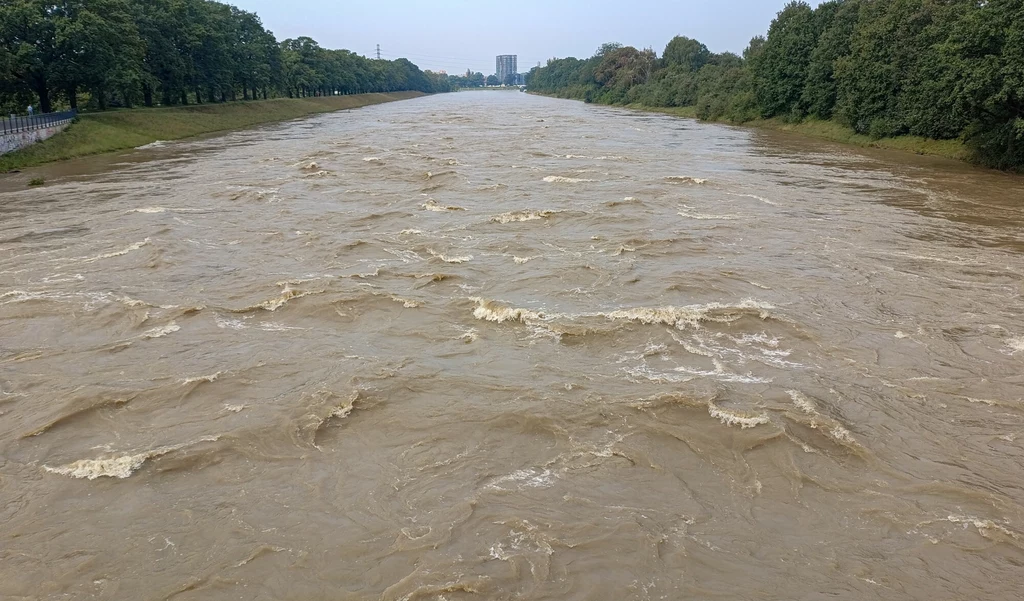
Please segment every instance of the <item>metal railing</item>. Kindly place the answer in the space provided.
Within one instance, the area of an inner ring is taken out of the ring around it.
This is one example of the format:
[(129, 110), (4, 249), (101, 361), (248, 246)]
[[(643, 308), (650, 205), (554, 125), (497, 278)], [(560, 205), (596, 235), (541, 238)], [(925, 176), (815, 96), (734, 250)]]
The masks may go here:
[(21, 116), (14, 115), (0, 118), (0, 128), (3, 134), (9, 134), (35, 130), (62, 125), (71, 122), (77, 115), (77, 110), (72, 109), (67, 111), (27, 116), (29, 115)]

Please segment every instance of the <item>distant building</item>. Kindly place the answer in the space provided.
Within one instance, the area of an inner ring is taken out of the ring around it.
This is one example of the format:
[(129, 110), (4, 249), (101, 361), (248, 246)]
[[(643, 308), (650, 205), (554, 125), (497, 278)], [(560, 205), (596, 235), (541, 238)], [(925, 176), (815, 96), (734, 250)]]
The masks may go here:
[(517, 59), (517, 55), (502, 55), (496, 57), (496, 76), (501, 84), (505, 83), (507, 77), (518, 75)]

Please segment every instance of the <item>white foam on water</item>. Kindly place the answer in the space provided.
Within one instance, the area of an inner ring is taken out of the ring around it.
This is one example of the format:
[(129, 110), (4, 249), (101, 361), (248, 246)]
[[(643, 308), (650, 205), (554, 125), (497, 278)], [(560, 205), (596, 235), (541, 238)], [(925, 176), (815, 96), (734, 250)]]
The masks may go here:
[(499, 477), (491, 481), (485, 488), (491, 490), (508, 490), (502, 485), (515, 484), (515, 488), (521, 490), (527, 488), (548, 488), (554, 485), (556, 477), (549, 469), (531, 468), (530, 469), (518, 470), (507, 475)]
[(685, 207), (685, 210), (677, 213), (679, 215), (685, 218), (697, 220), (736, 220), (742, 218), (738, 215), (730, 214), (708, 214), (696, 212), (692, 207)]
[(709, 414), (713, 417), (720, 420), (724, 424), (730, 426), (739, 426), (743, 429), (748, 429), (770, 423), (770, 419), (768, 415), (764, 414), (748, 414), (724, 409), (710, 402), (708, 405)]
[(1006, 345), (1010, 349), (1011, 353), (1009, 354), (1015, 354), (1019, 352), (1024, 352), (1024, 336), (1012, 338), (1007, 341)]
[(422, 306), (422, 304), (414, 300), (407, 299), (396, 296), (390, 296), (391, 300), (401, 304), (406, 308), (418, 308)]
[(158, 140), (151, 143), (146, 144), (135, 148), (137, 150), (142, 150), (162, 148), (162, 147), (166, 146), (167, 142), (162, 140)]
[(247, 408), (247, 405), (243, 404), (238, 405), (224, 404), (224, 410), (230, 412), (235, 413), (239, 413)]
[(434, 199), (430, 199), (420, 206), (425, 210), (435, 212), (447, 212), (466, 211), (467, 209), (457, 206), (446, 206), (438, 204)]
[(946, 519), (950, 522), (956, 524), (960, 524), (965, 527), (974, 526), (982, 535), (987, 537), (986, 531), (995, 530), (1015, 540), (1020, 540), (1020, 535), (1004, 526), (991, 520), (983, 519), (972, 516), (951, 514)]
[(220, 316), (215, 316), (215, 322), (218, 328), (223, 329), (227, 329), (240, 330), (246, 328), (247, 326), (242, 320), (236, 319), (231, 319)]
[(103, 477), (122, 479), (128, 478), (147, 461), (203, 442), (216, 442), (220, 436), (208, 436), (193, 442), (176, 445), (162, 447), (137, 453), (103, 458), (80, 460), (64, 466), (54, 467), (44, 465), (43, 469), (48, 472), (80, 479), (94, 480)]
[(513, 258), (515, 263), (518, 264), (524, 264), (534, 259), (534, 257), (522, 257), (514, 256)]
[(123, 249), (118, 251), (107, 253), (92, 257), (86, 258), (80, 258), (81, 261), (87, 263), (92, 263), (101, 260), (126, 255), (131, 252), (142, 248), (150, 244), (151, 240), (148, 237), (142, 241), (134, 243)]
[(259, 329), (263, 331), (272, 332), (299, 331), (305, 331), (309, 329), (293, 326), (287, 326), (282, 324), (272, 323), (264, 323), (259, 325)]
[(470, 261), (474, 258), (472, 255), (460, 256), (449, 256), (436, 252), (431, 249), (428, 249), (428, 253), (432, 256), (450, 264), (462, 264)]
[(424, 233), (420, 230), (416, 229), (407, 229), (400, 232), (400, 235), (420, 235)]
[(730, 193), (730, 195), (739, 197), (744, 198), (749, 198), (754, 199), (766, 204), (773, 206), (779, 206), (775, 202), (753, 194), (736, 194)]
[(715, 370), (701, 370), (683, 366), (674, 368), (674, 371), (698, 377), (711, 378), (723, 382), (730, 383), (753, 384), (767, 384), (773, 381), (771, 378), (764, 378), (755, 376), (751, 373), (743, 374), (739, 374), (728, 371), (723, 364), (716, 359), (712, 359)]
[(839, 442), (859, 446), (859, 444), (848, 429), (838, 424), (834, 424), (829, 432), (834, 439)]
[(208, 375), (204, 376), (192, 377), (184, 379), (182, 382), (183, 385), (188, 385), (203, 382), (212, 383), (219, 379), (223, 372), (218, 371), (218, 372)]
[(155, 214), (164, 213), (168, 211), (168, 209), (164, 207), (146, 207), (144, 208), (134, 209), (127, 212), (132, 213)]
[(546, 319), (545, 314), (525, 309), (506, 306), (491, 300), (477, 297), (471, 297), (470, 300), (478, 304), (474, 311), (474, 316), (478, 319), (499, 323), (503, 323), (507, 321), (516, 321), (524, 323), (528, 320), (542, 320)]
[(984, 399), (980, 399), (968, 397), (963, 397), (968, 401), (975, 404), (984, 404), (990, 406), (996, 406), (1000, 404), (997, 401)]
[(383, 160), (378, 157), (366, 157), (362, 159), (364, 162), (371, 163), (383, 163)]
[(707, 183), (708, 179), (697, 178), (689, 176), (669, 176), (664, 178), (667, 181), (678, 183), (682, 183), (700, 185)]
[(160, 338), (176, 332), (182, 328), (173, 321), (171, 323), (164, 326), (154, 328), (142, 334), (141, 338), (150, 339)]
[(729, 323), (736, 321), (746, 312), (756, 311), (762, 320), (769, 319), (775, 306), (752, 299), (746, 299), (735, 305), (712, 303), (682, 307), (660, 307), (654, 308), (640, 307), (613, 311), (572, 314), (551, 313), (513, 307), (488, 299), (471, 296), (470, 300), (478, 303), (474, 313), (477, 318), (500, 322), (512, 320), (525, 322), (526, 320), (547, 321), (559, 319), (603, 318), (608, 320), (637, 322), (647, 325), (667, 325), (681, 329), (685, 326), (697, 327), (702, 322)]
[(302, 291), (296, 290), (286, 285), (279, 296), (265, 301), (249, 308), (261, 308), (268, 311), (273, 312), (285, 305), (288, 301), (319, 293), (319, 291)]
[(462, 333), (459, 339), (468, 344), (474, 342), (478, 340), (478, 330), (475, 328), (460, 328), (456, 326)]
[(652, 371), (648, 365), (644, 364), (639, 366), (623, 369), (629, 381), (636, 383), (642, 380), (663, 384), (674, 384), (687, 383), (695, 380), (697, 376), (691, 374), (685, 375), (678, 375), (667, 373), (663, 373)]
[(910, 337), (911, 336), (907, 334), (902, 331), (897, 331), (894, 335), (895, 338), (900, 339), (906, 339)]
[[(776, 308), (772, 305), (751, 299), (746, 299), (735, 305), (712, 303), (682, 307), (673, 307), (647, 308), (643, 307), (619, 310), (608, 313), (585, 314), (585, 316), (599, 316), (614, 320), (623, 320), (637, 322), (645, 324), (657, 324), (673, 326), (680, 329), (683, 325), (697, 326), (701, 322), (709, 322), (728, 323), (736, 320), (740, 316), (730, 315), (729, 311), (759, 311), (760, 318), (764, 320), (770, 317), (769, 311)], [(715, 315), (716, 312), (724, 312), (726, 315)]]
[(817, 415), (818, 413), (816, 408), (812, 401), (799, 391), (795, 390), (789, 390), (787, 393), (798, 408), (805, 413), (811, 415)]
[(547, 176), (543, 181), (547, 183), (558, 183), (569, 184), (588, 183), (594, 182), (597, 180), (578, 178), (572, 178), (560, 176)]
[(523, 211), (514, 211), (491, 217), (489, 221), (504, 224), (519, 222), (524, 222), (544, 219), (556, 213), (548, 210), (543, 211), (527, 210)]

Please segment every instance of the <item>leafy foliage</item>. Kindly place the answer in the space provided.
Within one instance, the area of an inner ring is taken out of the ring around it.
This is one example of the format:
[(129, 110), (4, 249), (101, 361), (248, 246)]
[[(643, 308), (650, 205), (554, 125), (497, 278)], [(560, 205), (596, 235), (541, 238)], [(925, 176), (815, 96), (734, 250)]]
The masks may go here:
[(964, 140), (973, 151), (973, 160), (996, 168), (1024, 170), (1024, 0), (829, 0), (814, 8), (802, 1), (789, 2), (778, 14), (765, 37), (755, 37), (741, 57), (728, 53), (714, 54), (696, 40), (679, 36), (669, 42), (660, 59), (650, 51), (606, 43), (591, 59), (554, 59), (531, 71), (527, 83), (531, 91), (592, 102), (660, 107), (692, 107), (701, 119), (743, 122), (761, 118), (798, 122), (805, 119), (832, 120), (870, 138), (911, 136), (934, 140)]
[(309, 37), (279, 41), (265, 28), (256, 14), (210, 0), (6, 0), (0, 4), (0, 109), (3, 113), (21, 111), (29, 104), (36, 104), (41, 112), (50, 112), (57, 104), (77, 108), (81, 99), (91, 108), (105, 110), (108, 106), (177, 105), (279, 96), (302, 97), (411, 90), (430, 93), (449, 91), (452, 87), (447, 76), (423, 71), (404, 58), (392, 61), (371, 60), (348, 51), (323, 49)]

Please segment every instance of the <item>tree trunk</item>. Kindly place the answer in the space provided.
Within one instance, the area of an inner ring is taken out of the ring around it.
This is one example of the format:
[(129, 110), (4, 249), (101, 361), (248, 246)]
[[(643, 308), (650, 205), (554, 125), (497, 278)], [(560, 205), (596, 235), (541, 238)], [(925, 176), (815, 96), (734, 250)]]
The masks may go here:
[(105, 92), (101, 90), (96, 93), (96, 97), (98, 102), (99, 108), (101, 111), (105, 111), (107, 108), (106, 96)]
[(74, 84), (68, 87), (67, 92), (71, 109), (77, 110), (78, 106), (77, 97), (77, 88)]
[(201, 90), (199, 86), (197, 86), (195, 90), (196, 104), (202, 104), (203, 100), (202, 101)]
[(188, 95), (186, 90), (182, 90), (181, 93), (181, 103), (183, 106), (187, 106), (189, 104)]
[(247, 82), (243, 81), (242, 81), (241, 85), (243, 93), (243, 99), (244, 101), (248, 101), (250, 99), (247, 84)]
[(47, 113), (52, 112), (52, 107), (48, 87), (45, 78), (41, 77), (36, 80), (36, 92), (39, 98), (39, 113)]
[(144, 103), (146, 107), (153, 107), (153, 88), (149, 85), (144, 85), (143, 87)]

